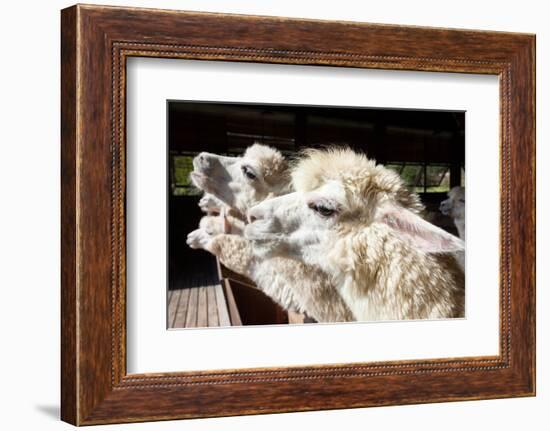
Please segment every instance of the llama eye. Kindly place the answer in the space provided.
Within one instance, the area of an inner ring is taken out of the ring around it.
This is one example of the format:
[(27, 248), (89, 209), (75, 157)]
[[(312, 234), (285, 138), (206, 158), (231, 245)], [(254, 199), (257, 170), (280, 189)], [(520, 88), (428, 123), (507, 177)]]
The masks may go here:
[(324, 217), (329, 217), (335, 214), (336, 210), (332, 208), (330, 208), (321, 204), (310, 203), (308, 207), (318, 213)]
[(243, 173), (247, 178), (251, 180), (255, 180), (257, 178), (256, 176), (251, 169), (247, 166), (242, 166), (241, 169)]

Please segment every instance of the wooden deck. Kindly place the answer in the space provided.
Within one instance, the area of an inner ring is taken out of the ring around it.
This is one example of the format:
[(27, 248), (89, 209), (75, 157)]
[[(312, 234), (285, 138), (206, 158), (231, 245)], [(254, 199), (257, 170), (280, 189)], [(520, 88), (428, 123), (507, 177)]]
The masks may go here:
[(186, 274), (173, 282), (174, 289), (168, 291), (168, 320), (167, 325), (169, 329), (181, 328), (222, 327), (248, 325), (283, 324), (289, 323), (304, 323), (297, 314), (290, 319), (288, 313), (276, 304), (262, 292), (256, 288), (252, 281), (229, 270), (218, 262), (214, 268), (201, 268), (193, 274)]
[(174, 328), (218, 327), (223, 326), (232, 326), (225, 294), (220, 284), (214, 284), (205, 286), (180, 289), (169, 291), (168, 296), (168, 328)]

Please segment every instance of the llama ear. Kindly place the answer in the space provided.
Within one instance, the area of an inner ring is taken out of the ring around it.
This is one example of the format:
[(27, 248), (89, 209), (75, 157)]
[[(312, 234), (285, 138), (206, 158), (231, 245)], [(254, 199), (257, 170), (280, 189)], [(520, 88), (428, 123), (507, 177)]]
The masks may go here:
[(447, 253), (460, 251), (464, 251), (464, 242), (459, 238), (428, 222), (418, 215), (400, 206), (387, 205), (382, 208), (377, 215), (377, 220), (387, 225), (396, 232), (398, 236), (411, 242), (414, 246), (423, 251), (429, 253)]

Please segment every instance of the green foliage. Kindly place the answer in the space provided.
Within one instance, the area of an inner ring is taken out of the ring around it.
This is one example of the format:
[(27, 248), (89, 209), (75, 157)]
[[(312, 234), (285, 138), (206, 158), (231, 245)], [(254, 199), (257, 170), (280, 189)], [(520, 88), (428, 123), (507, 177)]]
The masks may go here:
[(447, 192), (450, 188), (450, 167), (446, 165), (429, 165), (425, 166), (417, 163), (390, 163), (385, 166), (397, 172), (402, 178), (408, 187), (415, 192), (425, 192), (429, 193), (434, 192)]
[(172, 194), (175, 196), (198, 195), (201, 193), (192, 183), (189, 176), (193, 169), (192, 161), (194, 156), (172, 155), (171, 174), (171, 184)]

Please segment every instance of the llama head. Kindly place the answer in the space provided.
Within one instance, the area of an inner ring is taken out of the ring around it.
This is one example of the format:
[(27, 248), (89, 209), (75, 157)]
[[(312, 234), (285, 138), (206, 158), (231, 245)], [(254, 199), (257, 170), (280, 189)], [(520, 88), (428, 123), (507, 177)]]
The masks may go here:
[(455, 219), (459, 219), (464, 220), (465, 216), (465, 191), (464, 187), (454, 186), (448, 193), (448, 198), (440, 203), (440, 211), (445, 215), (447, 215)]
[(456, 251), (463, 248), (462, 241), (422, 219), (418, 214), (423, 208), (417, 195), (407, 189), (398, 174), (349, 149), (331, 149), (327, 150), (309, 150), (293, 170), (292, 179), (295, 192), (267, 200), (249, 210), (248, 215), (250, 223), (245, 230), (245, 234), (253, 243), (257, 252), (264, 255), (287, 255), (312, 264), (322, 265), (328, 253), (343, 239), (361, 235), (373, 227), (387, 231), (423, 251), (436, 253)]
[(226, 205), (213, 195), (208, 193), (205, 193), (199, 201), (199, 208), (205, 213), (210, 216), (214, 216), (219, 215), (226, 206)]
[(287, 162), (279, 151), (265, 145), (255, 144), (246, 150), (242, 157), (229, 157), (203, 152), (196, 156), (193, 161), (194, 169), (190, 176), (193, 183), (199, 188), (212, 195), (229, 207), (237, 210), (244, 214), (252, 206), (271, 196), (276, 196), (285, 192), (289, 185), (289, 178), (287, 174)]

